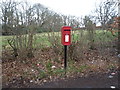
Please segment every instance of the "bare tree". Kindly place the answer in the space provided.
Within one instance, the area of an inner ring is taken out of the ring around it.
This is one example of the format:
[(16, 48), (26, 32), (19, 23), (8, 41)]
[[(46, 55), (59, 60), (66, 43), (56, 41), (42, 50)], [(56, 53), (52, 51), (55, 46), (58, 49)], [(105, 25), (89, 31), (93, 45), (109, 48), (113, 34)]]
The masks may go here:
[(15, 8), (17, 4), (17, 3), (10, 0), (9, 2), (2, 2), (1, 6), (2, 14), (2, 24), (3, 34), (6, 35), (11, 34), (13, 29), (14, 24), (13, 26), (14, 16), (14, 14)]
[(117, 5), (116, 0), (106, 0), (102, 2), (98, 5), (98, 8), (97, 6), (95, 11), (97, 15), (96, 14), (96, 19), (98, 19), (98, 20), (101, 24), (104, 30), (107, 26), (105, 25), (107, 25), (109, 21), (112, 17), (117, 15), (117, 10), (116, 9)]
[(118, 0), (118, 31), (119, 29), (118, 36), (118, 54), (120, 54), (120, 0)]

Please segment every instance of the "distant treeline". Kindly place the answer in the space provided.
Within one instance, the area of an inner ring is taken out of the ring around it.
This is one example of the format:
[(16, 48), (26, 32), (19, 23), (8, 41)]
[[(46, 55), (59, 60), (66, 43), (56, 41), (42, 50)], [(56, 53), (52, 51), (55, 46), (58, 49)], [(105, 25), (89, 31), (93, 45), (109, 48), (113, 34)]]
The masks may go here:
[[(108, 4), (108, 0), (106, 0), (99, 5), (94, 12), (95, 12), (96, 15), (90, 15), (82, 17), (83, 16), (78, 17), (72, 16), (68, 16), (61, 14), (59, 14), (51, 10), (50, 10), (46, 7), (39, 3), (38, 3), (31, 5), (27, 2), (17, 2), (13, 0), (14, 1), (9, 0), (11, 1), (2, 2), (0, 7), (1, 11), (0, 13), (2, 22), (2, 35), (12, 35), (23, 34), (27, 34), (27, 33), (32, 31), (33, 33), (50, 32), (55, 31), (60, 31), (60, 28), (65, 25), (66, 26), (70, 26), (73, 28), (79, 28), (84, 26), (85, 28), (81, 28), (81, 29), (85, 29), (87, 27), (89, 23), (94, 24), (100, 23), (102, 25), (98, 27), (95, 28), (101, 29), (105, 29), (107, 27), (105, 26), (111, 24), (114, 22), (113, 18), (116, 17), (117, 14), (115, 10), (111, 9), (116, 5), (116, 2), (114, 0), (110, 0)], [(105, 5), (106, 7), (106, 8), (104, 7)], [(107, 12), (104, 12), (105, 11)], [(102, 13), (99, 13), (100, 12)]]

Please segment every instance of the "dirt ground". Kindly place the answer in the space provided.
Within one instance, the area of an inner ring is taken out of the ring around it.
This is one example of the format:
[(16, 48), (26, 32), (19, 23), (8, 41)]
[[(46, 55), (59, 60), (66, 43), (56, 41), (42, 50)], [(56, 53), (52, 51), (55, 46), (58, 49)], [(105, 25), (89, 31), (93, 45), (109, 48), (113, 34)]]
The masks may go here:
[(6, 87), (2, 87), (5, 88), (10, 88), (14, 85), (19, 86), (17, 87), (21, 86), (21, 85), (26, 87), (27, 88), (120, 88), (119, 86), (119, 82), (118, 79), (119, 81), (118, 72), (119, 74), (118, 70), (111, 70), (113, 71), (109, 71), (105, 73), (102, 73), (92, 74), (92, 72), (89, 76), (85, 77), (80, 77), (65, 79), (65, 78), (61, 80), (58, 80), (50, 82), (42, 83), (44, 84), (40, 85), (33, 83), (27, 83), (25, 86), (24, 84), (19, 82), (19, 81)]
[[(14, 60), (16, 61), (6, 61), (2, 63), (2, 87), (5, 88), (108, 88), (112, 87), (113, 88), (117, 88), (119, 87), (118, 83), (119, 78), (118, 77), (118, 61), (119, 61), (114, 47), (110, 49), (109, 48), (102, 51), (104, 52), (104, 56), (101, 57), (98, 51), (100, 50), (97, 50), (87, 51), (84, 53), (85, 55), (86, 62), (83, 62), (83, 64), (85, 64), (90, 67), (86, 69), (78, 74), (74, 73), (69, 71), (67, 74), (68, 75), (67, 77), (63, 77), (53, 76), (53, 78), (49, 79), (50, 76), (47, 77), (42, 79), (40, 77), (40, 79), (38, 78), (39, 74), (39, 72), (38, 71), (42, 69), (44, 70), (45, 68), (46, 63), (48, 63), (49, 59), (53, 60), (53, 58), (51, 58), (54, 54), (51, 55), (50, 49), (45, 50), (47, 51), (37, 53), (36, 57), (30, 60), (22, 60), (27, 62), (24, 62), (26, 63), (20, 61)], [(57, 68), (61, 68), (62, 65), (62, 61), (60, 57), (60, 63), (56, 62), (52, 62)], [(77, 67), (82, 66), (81, 62), (77, 62), (73, 64), (72, 65)], [(42, 62), (42, 64), (38, 63), (41, 62)], [(84, 73), (84, 75), (81, 74)], [(110, 51), (107, 51), (108, 50)]]

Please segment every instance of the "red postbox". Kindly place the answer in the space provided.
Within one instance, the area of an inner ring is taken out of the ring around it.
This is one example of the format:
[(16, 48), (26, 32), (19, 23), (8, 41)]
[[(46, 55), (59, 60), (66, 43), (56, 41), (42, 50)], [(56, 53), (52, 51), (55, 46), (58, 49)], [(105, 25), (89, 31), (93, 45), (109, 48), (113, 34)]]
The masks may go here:
[(70, 45), (71, 43), (71, 27), (69, 26), (64, 26), (63, 28), (62, 26), (61, 32), (62, 44), (65, 45)]

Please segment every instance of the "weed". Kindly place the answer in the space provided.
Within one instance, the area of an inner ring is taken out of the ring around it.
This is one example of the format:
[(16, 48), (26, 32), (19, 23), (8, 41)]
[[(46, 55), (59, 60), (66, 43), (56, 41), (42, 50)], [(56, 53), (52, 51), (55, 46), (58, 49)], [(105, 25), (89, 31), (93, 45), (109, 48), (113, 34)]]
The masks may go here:
[(46, 67), (48, 74), (52, 75), (50, 74), (52, 74), (52, 70), (51, 66), (52, 68), (52, 62), (51, 64), (50, 60), (46, 63)]
[(111, 64), (109, 66), (108, 64), (108, 69), (112, 70), (113, 69), (115, 68), (115, 65)]
[(46, 77), (46, 74), (44, 70), (40, 70), (39, 75), (40, 80), (41, 79)]
[(57, 69), (53, 71), (53, 74), (56, 75), (64, 73), (66, 71), (63, 69)]

